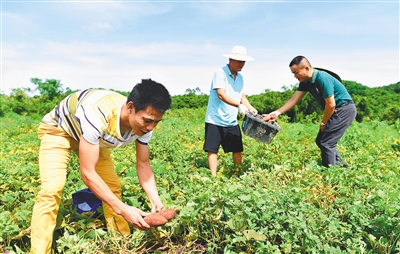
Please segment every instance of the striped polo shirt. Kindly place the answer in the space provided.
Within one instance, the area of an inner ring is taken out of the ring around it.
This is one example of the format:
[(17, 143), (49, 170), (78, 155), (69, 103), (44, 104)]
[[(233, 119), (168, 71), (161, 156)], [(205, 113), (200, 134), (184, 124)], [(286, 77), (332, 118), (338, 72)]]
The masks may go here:
[(50, 112), (43, 117), (42, 121), (48, 124), (61, 126), (73, 139), (79, 142), (81, 135), (91, 144), (98, 144), (102, 147), (114, 148), (124, 146), (137, 140), (142, 144), (147, 145), (152, 135), (152, 131), (142, 136), (139, 136), (130, 131), (121, 134), (120, 129), (120, 116), (122, 107), (126, 102), (126, 97), (113, 91), (88, 89), (71, 94), (62, 101)]

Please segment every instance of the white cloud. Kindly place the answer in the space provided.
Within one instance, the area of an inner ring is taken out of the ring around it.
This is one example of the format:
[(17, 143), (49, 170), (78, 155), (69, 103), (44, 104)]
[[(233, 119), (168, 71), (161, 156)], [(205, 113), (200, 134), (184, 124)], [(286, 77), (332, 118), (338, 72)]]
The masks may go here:
[[(139, 46), (118, 44), (100, 44), (75, 42), (66, 44), (51, 42), (33, 50), (22, 45), (5, 44), (7, 54), (3, 55), (3, 65), (2, 86), (1, 90), (8, 94), (11, 88), (31, 86), (29, 79), (35, 77), (43, 79), (59, 79), (64, 86), (76, 89), (91, 87), (99, 87), (126, 90), (126, 84), (138, 83), (142, 78), (150, 78), (167, 81), (171, 86), (171, 93), (183, 93), (187, 88), (192, 87), (194, 73), (201, 73), (202, 66), (195, 66), (189, 62), (191, 53), (200, 53), (211, 49), (203, 46), (196, 47), (191, 45), (167, 44), (159, 44)], [(182, 65), (177, 64), (180, 58), (186, 58)], [(167, 63), (176, 62), (169, 65), (159, 64), (160, 60)], [(196, 83), (201, 79), (196, 78)]]
[(27, 16), (22, 15), (4, 11), (3, 13), (2, 11), (2, 22), (8, 25), (17, 26), (25, 26), (30, 24), (30, 21)]
[(77, 19), (89, 21), (94, 20), (105, 20), (108, 22), (121, 22), (125, 20), (137, 20), (146, 16), (154, 16), (173, 11), (172, 6), (169, 2), (164, 4), (147, 2), (135, 2), (107, 1), (83, 2), (75, 1), (70, 3), (65, 3), (55, 6), (58, 12), (64, 13), (69, 17), (73, 17)]
[[(194, 3), (108, 2), (73, 2), (35, 4), (35, 13), (24, 10), (26, 14), (20, 14), (20, 8), (28, 5), (6, 5), (15, 7), (14, 13), (7, 11), (3, 17), (2, 66), (1, 91), (8, 93), (11, 88), (31, 86), (30, 78), (59, 79), (64, 86), (76, 89), (98, 87), (128, 90), (143, 78), (151, 78), (166, 85), (172, 94), (183, 94), (187, 88), (200, 88), (204, 93), (208, 93), (212, 76), (215, 70), (229, 62), (221, 55), (229, 53), (232, 46), (243, 43), (249, 54), (256, 60), (247, 63), (243, 71), (248, 94), (257, 94), (267, 89), (275, 90), (297, 83), (288, 67), (290, 60), (300, 53), (308, 57), (313, 65), (326, 67), (336, 72), (345, 80), (352, 80), (368, 86), (382, 86), (399, 81), (399, 49), (388, 46), (398, 43), (398, 25), (388, 25), (394, 16), (388, 14), (375, 16), (364, 23), (365, 15), (343, 7), (335, 10), (346, 9), (331, 16), (324, 12), (324, 18), (304, 21), (312, 27), (293, 22), (304, 18), (297, 14), (310, 8), (315, 12), (320, 5), (308, 5), (301, 11), (291, 7), (294, 3), (269, 3), (267, 7), (262, 4), (238, 3)], [(376, 35), (385, 34), (385, 40), (365, 40), (353, 31), (365, 31), (369, 29), (371, 39)], [(349, 35), (344, 43), (331, 30)], [(181, 23), (168, 21), (174, 15), (178, 15)], [(240, 32), (227, 30), (240, 24)], [(380, 25), (368, 26), (374, 20), (380, 21)], [(350, 30), (340, 30), (345, 22)], [(91, 32), (78, 32), (79, 27)], [(27, 34), (24, 36), (16, 36), (16, 32)], [(204, 19), (211, 19), (217, 22), (208, 22)], [(317, 30), (321, 25), (325, 31)], [(342, 24), (336, 25), (343, 19)]]
[(82, 29), (85, 30), (92, 32), (96, 32), (98, 31), (102, 32), (103, 31), (107, 31), (112, 30), (112, 26), (107, 22), (106, 23), (96, 22), (97, 23), (93, 23), (89, 26), (83, 26)]
[(119, 1), (114, 1), (108, 0), (110, 1), (86, 1), (78, 2), (80, 1), (75, 1), (68, 3), (68, 6), (71, 6), (71, 9), (82, 12), (87, 13), (91, 13), (104, 14), (110, 12), (119, 11), (123, 11), (126, 9), (124, 4)]
[(209, 19), (211, 18), (217, 20), (232, 20), (240, 18), (241, 16), (245, 16), (249, 11), (251, 9), (255, 7), (254, 2), (253, 4), (242, 2), (221, 2), (218, 1), (214, 2), (204, 2), (192, 3), (189, 8), (195, 9), (196, 12), (200, 13), (200, 16), (204, 19)]
[[(156, 44), (141, 46), (118, 44), (103, 44), (81, 43), (76, 42), (69, 44), (48, 43), (33, 55), (31, 48), (18, 45), (14, 47), (8, 45), (3, 61), (2, 91), (8, 93), (11, 87), (30, 87), (30, 78), (37, 77), (43, 79), (59, 79), (64, 86), (73, 89), (94, 88), (101, 87), (127, 91), (143, 78), (151, 78), (165, 85), (173, 95), (184, 93), (186, 89), (199, 87), (201, 91), (208, 94), (212, 75), (216, 69), (226, 64), (228, 60), (221, 55), (227, 53), (218, 46), (202, 45)], [(399, 52), (378, 50), (374, 51), (334, 52), (323, 52), (316, 50), (308, 50), (303, 53), (311, 62), (315, 66), (325, 67), (338, 73), (343, 79), (355, 81), (368, 86), (382, 86), (399, 81), (399, 61), (395, 56)], [(296, 56), (296, 50), (255, 48), (251, 50), (256, 61), (247, 62), (242, 72), (245, 79), (247, 94), (259, 94), (266, 89), (275, 90), (280, 90), (282, 86), (289, 86), (297, 83), (290, 71), (288, 65), (292, 58)]]

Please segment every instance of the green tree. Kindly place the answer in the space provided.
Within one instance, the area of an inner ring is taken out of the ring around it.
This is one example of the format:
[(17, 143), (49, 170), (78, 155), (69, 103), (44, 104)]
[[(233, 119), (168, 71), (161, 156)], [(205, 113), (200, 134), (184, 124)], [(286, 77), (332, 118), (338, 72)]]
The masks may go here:
[(350, 95), (358, 95), (365, 96), (366, 94), (371, 88), (368, 87), (354, 81), (345, 81), (345, 80), (342, 82), (348, 91)]
[(24, 88), (14, 88), (11, 93), (9, 103), (11, 104), (11, 108), (13, 112), (21, 115), (25, 115), (28, 114), (29, 110), (29, 104), (28, 106), (29, 99), (26, 93), (28, 89)]
[(187, 88), (185, 92), (186, 95), (203, 95), (203, 94), (200, 89), (201, 88), (197, 87), (194, 89)]
[(171, 109), (188, 108), (199, 108), (206, 107), (208, 102), (208, 95), (205, 94), (201, 92), (200, 88), (196, 87), (198, 88), (193, 89), (187, 88), (184, 95), (180, 95), (172, 96), (172, 102)]
[(35, 90), (35, 91), (39, 91), (41, 96), (43, 96), (43, 98), (48, 100), (51, 101), (58, 96), (60, 96), (64, 91), (62, 87), (62, 85), (59, 80), (52, 79), (48, 79), (47, 78), (45, 82), (42, 82), (42, 80), (38, 78), (31, 78), (31, 82), (37, 86)]

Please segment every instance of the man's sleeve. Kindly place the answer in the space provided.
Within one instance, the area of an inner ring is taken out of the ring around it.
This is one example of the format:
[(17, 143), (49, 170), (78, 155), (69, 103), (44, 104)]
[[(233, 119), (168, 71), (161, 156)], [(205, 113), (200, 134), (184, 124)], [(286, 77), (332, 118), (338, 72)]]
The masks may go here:
[(218, 69), (214, 74), (212, 82), (212, 89), (214, 90), (220, 88), (221, 88), (225, 89), (226, 83), (226, 77), (224, 71), (222, 69)]
[(334, 81), (337, 81), (332, 77), (330, 78), (325, 78), (321, 80), (321, 85), (323, 89), (323, 91), (322, 95), (324, 99), (328, 98), (334, 95)]
[(148, 145), (149, 142), (152, 136), (152, 131), (142, 136), (137, 139), (139, 143), (140, 143), (144, 145)]
[(300, 82), (299, 87), (298, 85), (297, 91), (302, 91), (306, 92), (309, 91), (309, 90), (305, 82)]

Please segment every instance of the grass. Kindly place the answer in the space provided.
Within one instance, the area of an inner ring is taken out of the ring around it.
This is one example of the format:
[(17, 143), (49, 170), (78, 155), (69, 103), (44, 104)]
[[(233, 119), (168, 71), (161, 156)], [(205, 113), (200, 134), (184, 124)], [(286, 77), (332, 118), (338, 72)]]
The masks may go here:
[[(319, 166), (319, 151), (314, 141), (318, 128), (318, 122), (295, 123), (279, 122), (282, 129), (268, 146), (244, 135), (244, 165), (240, 168), (233, 167), (231, 155), (220, 151), (218, 177), (212, 178), (208, 169), (206, 154), (202, 149), (204, 130), (204, 108), (169, 111), (157, 128), (150, 144), (150, 156), (160, 195), (164, 205), (178, 210), (177, 217), (164, 226), (148, 231), (133, 230), (132, 234), (124, 237), (107, 232), (101, 210), (98, 218), (90, 218), (76, 213), (71, 206), (71, 194), (85, 187), (79, 176), (77, 156), (72, 156), (68, 170), (68, 180), (64, 190), (59, 223), (56, 232), (57, 241), (56, 246), (58, 253), (400, 253), (400, 174), (399, 170), (400, 142), (400, 124), (398, 120), (393, 126), (380, 122), (353, 123), (339, 143), (338, 148), (351, 169), (336, 167), (326, 168)], [(37, 157), (39, 145), (36, 130), (40, 118), (9, 115), (1, 119), (1, 172), (3, 176), (0, 181), (0, 252), (25, 253), (30, 249), (29, 234), (30, 219), (35, 196), (39, 189)], [(122, 181), (124, 202), (149, 212), (149, 203), (138, 182), (135, 170), (135, 159), (131, 146), (113, 151), (117, 171)]]

